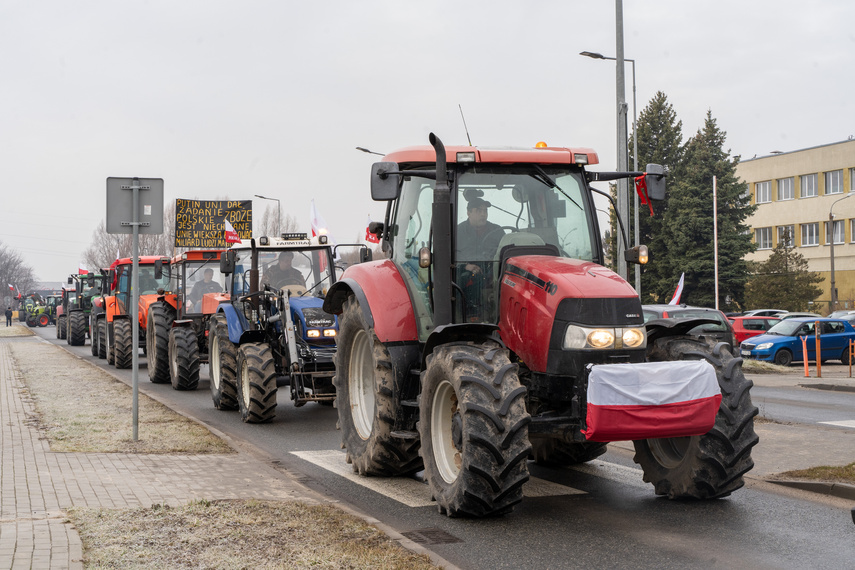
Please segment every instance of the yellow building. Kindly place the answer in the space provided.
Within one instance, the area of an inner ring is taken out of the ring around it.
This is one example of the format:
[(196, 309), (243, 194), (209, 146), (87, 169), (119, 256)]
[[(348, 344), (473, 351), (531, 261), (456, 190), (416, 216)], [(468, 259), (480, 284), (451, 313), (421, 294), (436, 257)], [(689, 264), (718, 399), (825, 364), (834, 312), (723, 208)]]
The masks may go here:
[(849, 198), (849, 193), (855, 191), (855, 139), (841, 142), (744, 160), (737, 165), (736, 174), (743, 182), (747, 181), (752, 203), (757, 205), (757, 210), (747, 221), (758, 249), (746, 258), (752, 261), (765, 261), (788, 229), (798, 252), (807, 260), (810, 270), (818, 273), (826, 279), (819, 285), (824, 291), (815, 301), (814, 310), (823, 314), (829, 313), (831, 277), (831, 233), (830, 214), (833, 213), (833, 228), (834, 242), (833, 253), (835, 282), (838, 294), (838, 309), (855, 309), (855, 193)]

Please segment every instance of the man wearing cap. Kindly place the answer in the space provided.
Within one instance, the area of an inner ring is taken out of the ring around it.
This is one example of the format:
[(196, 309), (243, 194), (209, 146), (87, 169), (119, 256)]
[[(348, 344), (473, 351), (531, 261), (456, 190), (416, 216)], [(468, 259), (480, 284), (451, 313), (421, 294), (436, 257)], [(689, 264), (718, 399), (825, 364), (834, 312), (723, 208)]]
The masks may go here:
[(282, 251), (279, 256), (278, 263), (268, 268), (262, 280), (262, 284), (268, 284), (275, 288), (280, 289), (290, 286), (299, 286), (305, 289), (306, 285), (302, 273), (297, 269), (292, 267), (292, 263), (294, 255), (292, 251)]
[(488, 210), (492, 204), (478, 196), (467, 201), (467, 219), (457, 226), (457, 250), (456, 254), (458, 275), (458, 279), (466, 297), (467, 317), (475, 317), (483, 307), (482, 294), (486, 279), (491, 277), (490, 272), (495, 254), (504, 232), (500, 226), (488, 221)]
[(190, 294), (189, 299), (198, 306), (197, 312), (201, 310), (200, 304), (204, 295), (208, 293), (214, 293), (223, 291), (221, 285), (213, 280), (214, 274), (214, 269), (209, 267), (204, 269), (203, 280), (195, 282)]

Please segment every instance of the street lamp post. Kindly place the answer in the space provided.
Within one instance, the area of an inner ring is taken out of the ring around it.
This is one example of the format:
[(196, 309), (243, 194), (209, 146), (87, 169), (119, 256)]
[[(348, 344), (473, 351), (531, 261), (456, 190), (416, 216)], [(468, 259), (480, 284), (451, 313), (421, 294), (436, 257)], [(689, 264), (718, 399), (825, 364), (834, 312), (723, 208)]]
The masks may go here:
[(834, 201), (831, 206), (829, 212), (829, 228), (830, 262), (830, 285), (831, 291), (830, 312), (836, 311), (837, 299), (837, 295), (835, 279), (834, 250), (834, 224), (833, 209), (835, 204), (845, 199), (855, 195), (855, 191), (851, 191), (848, 194)]
[[(630, 62), (632, 65), (632, 82), (633, 104), (633, 171), (638, 171), (638, 167), (637, 156), (638, 152), (637, 145), (637, 112), (636, 89), (636, 78), (635, 59), (624, 58), (623, 62)], [(640, 240), (639, 217), (639, 201), (638, 194), (634, 192), (634, 236), (635, 246), (639, 245)], [(596, 59), (617, 61), (617, 58), (604, 56), (603, 54), (595, 52), (583, 51), (580, 55)], [(641, 285), (640, 270), (636, 266), (635, 273), (635, 288), (640, 297), (641, 291)], [(624, 136), (623, 146), (626, 157), (626, 143)]]
[(281, 235), (280, 228), (281, 220), (281, 207), (280, 200), (275, 198), (271, 198), (256, 194), (255, 196), (262, 199), (276, 201), (277, 203), (277, 236)]

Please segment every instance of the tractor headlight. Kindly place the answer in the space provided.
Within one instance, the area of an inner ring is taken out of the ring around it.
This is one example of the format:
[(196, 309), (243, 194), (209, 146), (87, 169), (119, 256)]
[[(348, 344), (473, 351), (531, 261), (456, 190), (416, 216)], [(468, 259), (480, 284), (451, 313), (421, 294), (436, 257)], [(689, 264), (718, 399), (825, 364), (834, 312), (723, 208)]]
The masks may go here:
[(325, 329), (323, 332), (323, 336), (326, 337), (335, 337), (336, 335), (336, 330), (334, 329)]
[(603, 327), (591, 328), (571, 325), (566, 328), (563, 345), (563, 349), (591, 349), (642, 348), (646, 346), (646, 333), (642, 328)]
[(308, 329), (306, 335), (310, 338), (320, 338), (320, 330), (316, 329)]

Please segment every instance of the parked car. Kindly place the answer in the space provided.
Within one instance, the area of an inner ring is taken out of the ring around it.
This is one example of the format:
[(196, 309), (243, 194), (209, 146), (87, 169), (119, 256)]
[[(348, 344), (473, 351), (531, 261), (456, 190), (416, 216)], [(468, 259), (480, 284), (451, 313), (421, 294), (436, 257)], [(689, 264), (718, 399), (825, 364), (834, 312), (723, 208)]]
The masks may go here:
[(760, 335), (782, 320), (776, 317), (758, 316), (737, 316), (735, 317), (728, 317), (733, 329), (736, 343), (740, 344), (749, 338)]
[(715, 323), (702, 324), (688, 331), (690, 335), (711, 339), (715, 342), (727, 342), (734, 352), (738, 347), (731, 324), (722, 312), (716, 309), (683, 305), (642, 305), (644, 322), (656, 319), (678, 319), (703, 318), (715, 320)]
[(740, 344), (740, 356), (787, 366), (793, 361), (803, 361), (805, 357), (801, 337), (806, 337), (807, 353), (807, 361), (816, 361), (816, 346), (815, 325), (817, 321), (821, 327), (820, 346), (821, 354), (820, 361), (841, 360), (844, 364), (849, 362), (849, 341), (855, 339), (855, 329), (850, 322), (842, 319), (816, 318), (783, 319), (763, 334), (749, 339)]
[(745, 316), (779, 316), (784, 313), (786, 313), (789, 311), (777, 309), (755, 309), (753, 310), (746, 311), (742, 314)]
[[(797, 318), (810, 317), (819, 318), (823, 317), (820, 314), (808, 312), (788, 312), (777, 316), (779, 319), (784, 320), (784, 319)], [(840, 318), (838, 317), (832, 317), (835, 318)]]
[(855, 315), (855, 311), (851, 310), (837, 310), (828, 315), (828, 318), (849, 318)]

